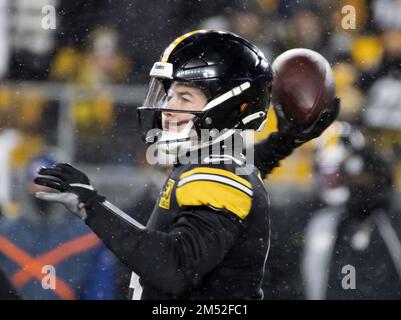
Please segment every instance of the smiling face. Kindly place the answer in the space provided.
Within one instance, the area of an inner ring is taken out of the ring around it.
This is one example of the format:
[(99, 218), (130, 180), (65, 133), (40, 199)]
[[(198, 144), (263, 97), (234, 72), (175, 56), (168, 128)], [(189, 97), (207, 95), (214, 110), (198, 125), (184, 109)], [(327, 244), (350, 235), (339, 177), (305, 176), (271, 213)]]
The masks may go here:
[(166, 111), (162, 113), (162, 122), (163, 130), (170, 132), (179, 132), (184, 129), (187, 124), (194, 116), (193, 114), (185, 113), (185, 111), (202, 111), (207, 102), (207, 97), (199, 88), (180, 82), (174, 82), (171, 86), (169, 90), (164, 108), (166, 109), (179, 110), (183, 110), (183, 113), (177, 112), (170, 112)]

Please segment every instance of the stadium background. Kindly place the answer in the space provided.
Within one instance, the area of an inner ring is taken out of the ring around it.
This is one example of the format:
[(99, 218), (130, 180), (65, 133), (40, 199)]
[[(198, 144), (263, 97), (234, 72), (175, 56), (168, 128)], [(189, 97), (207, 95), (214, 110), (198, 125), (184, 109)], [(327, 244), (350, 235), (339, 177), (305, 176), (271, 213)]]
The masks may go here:
[[(119, 1), (93, 0), (78, 2), (63, 0), (0, 0), (0, 202), (2, 214), (9, 220), (19, 215), (19, 192), (25, 167), (29, 159), (51, 146), (61, 157), (84, 168), (100, 191), (108, 196), (110, 201), (123, 208), (131, 208), (148, 186), (160, 184), (159, 173), (147, 165), (144, 157), (146, 148), (141, 142), (136, 115), (136, 107), (140, 105), (145, 95), (149, 70), (164, 48), (178, 35), (195, 29), (212, 28), (230, 30), (257, 44), (271, 61), (285, 50), (297, 47), (310, 48), (323, 54), (332, 65), (338, 93), (342, 100), (341, 119), (361, 125), (372, 144), (390, 159), (395, 169), (396, 190), (401, 190), (401, 71), (385, 78), (382, 73), (388, 63), (401, 62), (401, 2), (396, 0), (301, 1), (269, 0), (248, 1), (232, 0), (207, 1), (161, 0), (123, 0)], [(292, 224), (312, 210), (314, 196), (314, 188), (312, 172), (313, 141), (296, 150), (268, 179), (274, 213), (280, 216), (276, 225), (290, 220)], [(44, 16), (42, 9), (46, 4), (56, 7), (56, 29), (44, 30), (40, 24)], [(356, 29), (344, 29), (342, 23), (345, 14), (341, 9), (346, 5), (354, 6), (356, 14)], [(275, 118), (272, 108), (269, 114), (270, 120), (263, 133), (256, 135), (259, 140), (275, 130)]]

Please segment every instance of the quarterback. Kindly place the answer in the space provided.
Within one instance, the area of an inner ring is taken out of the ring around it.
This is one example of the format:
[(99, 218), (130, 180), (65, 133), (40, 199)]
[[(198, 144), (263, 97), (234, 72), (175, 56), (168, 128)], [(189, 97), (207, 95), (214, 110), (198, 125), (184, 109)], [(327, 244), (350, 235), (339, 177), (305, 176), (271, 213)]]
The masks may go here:
[[(138, 110), (145, 143), (157, 145), (158, 151), (173, 158), (172, 168), (146, 227), (117, 208), (96, 191), (85, 174), (68, 164), (60, 164), (40, 170), (36, 183), (54, 189), (55, 192), (37, 193), (38, 198), (62, 203), (71, 211), (80, 217), (133, 272), (130, 288), (134, 299), (263, 299), (261, 287), (269, 248), (270, 234), (268, 197), (262, 178), (296, 147), (317, 136), (332, 122), (336, 115), (325, 118), (306, 133), (292, 128), (277, 132), (256, 146), (254, 170), (244, 170), (245, 156), (236, 157), (225, 152), (225, 140), (245, 130), (257, 130), (263, 127), (270, 102), (273, 76), (271, 65), (260, 50), (246, 40), (232, 33), (209, 30), (200, 30), (183, 35), (170, 44), (150, 72), (151, 80), (144, 104)], [(203, 129), (212, 132), (207, 139), (201, 139)], [(182, 163), (181, 156), (189, 154), (189, 161)]]

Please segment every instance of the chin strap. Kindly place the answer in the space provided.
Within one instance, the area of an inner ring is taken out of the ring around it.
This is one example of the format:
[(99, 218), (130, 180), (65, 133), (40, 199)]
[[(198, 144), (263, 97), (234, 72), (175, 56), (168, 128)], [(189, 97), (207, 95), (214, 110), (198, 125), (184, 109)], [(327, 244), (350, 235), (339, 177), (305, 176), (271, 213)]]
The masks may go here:
[[(241, 120), (242, 125), (245, 125), (252, 121), (253, 121), (260, 118), (265, 117), (266, 113), (262, 111), (249, 115), (248, 116)], [(267, 119), (263, 121), (261, 125), (257, 130), (258, 131), (262, 130)]]
[(160, 139), (157, 143), (159, 144), (158, 151), (166, 155), (177, 155), (180, 153), (180, 149), (184, 148), (184, 149), (188, 148), (191, 143), (190, 138), (190, 133), (194, 125), (192, 120), (187, 123), (184, 129), (179, 132), (175, 132), (163, 131)]

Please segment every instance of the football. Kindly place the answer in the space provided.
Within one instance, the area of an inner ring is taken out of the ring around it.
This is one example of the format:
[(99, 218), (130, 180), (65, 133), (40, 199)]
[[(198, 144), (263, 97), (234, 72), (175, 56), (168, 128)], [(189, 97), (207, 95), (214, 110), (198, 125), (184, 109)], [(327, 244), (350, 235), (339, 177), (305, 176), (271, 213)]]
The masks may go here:
[(307, 126), (314, 123), (324, 111), (331, 107), (335, 94), (335, 85), (332, 70), (327, 60), (320, 54), (313, 50), (302, 48), (295, 48), (287, 51), (278, 56), (273, 63), (273, 67), (274, 77), (272, 91), (272, 100), (273, 106), (278, 117), (283, 117), (288, 121), (296, 125)]

